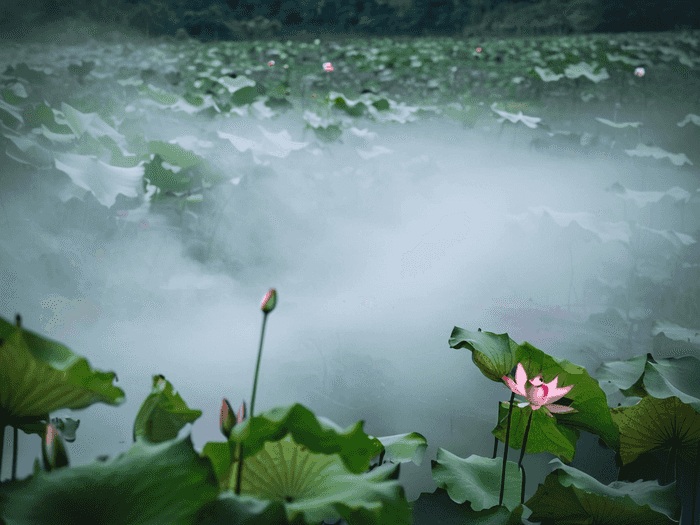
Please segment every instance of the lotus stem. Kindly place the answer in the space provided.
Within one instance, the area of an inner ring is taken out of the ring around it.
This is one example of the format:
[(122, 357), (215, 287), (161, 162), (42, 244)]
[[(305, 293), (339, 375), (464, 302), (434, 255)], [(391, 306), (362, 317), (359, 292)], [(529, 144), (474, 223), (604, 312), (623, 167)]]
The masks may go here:
[(700, 492), (700, 488), (698, 484), (699, 479), (700, 465), (700, 440), (698, 440), (698, 444), (696, 452), (695, 465), (693, 476), (693, 482), (691, 492), (692, 497), (691, 510), (691, 515), (692, 517), (690, 525), (695, 525), (698, 514), (696, 511), (696, 503), (698, 499), (698, 493)]
[(1, 476), (2, 470), (2, 461), (4, 445), (4, 440), (5, 430), (7, 425), (4, 423), (0, 423), (0, 485), (2, 482)]
[(514, 401), (515, 393), (511, 393), (511, 397), (509, 405), (507, 426), (504, 453), (502, 468), (502, 475), (500, 488), (499, 501), (499, 506), (502, 505), (504, 493), (504, 484), (505, 480), (507, 459), (509, 443), (509, 437), (510, 433), (511, 421), (512, 409)]
[(524, 502), (525, 484), (525, 471), (522, 465), (522, 461), (525, 453), (527, 440), (528, 439), (529, 431), (531, 426), (532, 416), (534, 411), (530, 409), (530, 413), (527, 424), (523, 439), (522, 447), (518, 463), (518, 467), (521, 471), (522, 475), (521, 498), (521, 504), (525, 503)]
[(11, 481), (15, 481), (16, 477), (16, 473), (18, 450), (18, 431), (17, 427), (13, 426), (13, 447), (12, 462)]
[[(264, 315), (262, 324), (260, 341), (257, 359), (251, 399), (250, 413), (249, 418), (252, 419), (254, 412), (254, 406), (256, 394), (263, 343), (265, 327), (268, 314), (275, 308), (277, 296), (275, 288), (269, 290), (263, 299), (261, 309)], [(239, 467), (237, 472), (237, 476), (235, 488), (235, 494), (240, 495), (241, 482), (243, 466), (243, 444), (239, 444)]]

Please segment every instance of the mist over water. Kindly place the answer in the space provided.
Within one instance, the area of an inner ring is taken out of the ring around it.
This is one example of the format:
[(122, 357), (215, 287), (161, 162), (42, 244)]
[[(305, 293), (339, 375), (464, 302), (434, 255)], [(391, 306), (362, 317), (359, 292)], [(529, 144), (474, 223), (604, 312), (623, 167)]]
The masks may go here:
[[(83, 410), (51, 414), (82, 420), (75, 443), (66, 445), (71, 465), (87, 464), (102, 454), (116, 455), (130, 447), (134, 417), (151, 388), (153, 374), (163, 374), (191, 408), (203, 410), (202, 417), (188, 429), (199, 452), (207, 441), (222, 441), (217, 418), (222, 396), (236, 408), (244, 398), (249, 405), (262, 317), (260, 302), (269, 288), (277, 288), (278, 302), (266, 325), (256, 411), (297, 401), (346, 427), (363, 418), (367, 434), (379, 436), (419, 431), (430, 443), (422, 466), (403, 465), (400, 474), (410, 500), (433, 488), (429, 466), (439, 446), (465, 458), (474, 453), (491, 458), (497, 402), (509, 399), (508, 389), (485, 379), (466, 350), (452, 350), (447, 343), (453, 327), (507, 334), (518, 343), (528, 342), (557, 358), (585, 366), (591, 374), (602, 360), (631, 357), (642, 352), (583, 344), (591, 334), (575, 324), (601, 306), (590, 299), (589, 310), (566, 311), (573, 260), (573, 303), (584, 303), (582, 286), (587, 277), (620, 278), (615, 268), (630, 263), (625, 247), (614, 243), (561, 242), (542, 234), (527, 234), (506, 219), (539, 205), (561, 212), (591, 212), (604, 221), (623, 221), (623, 202), (603, 190), (615, 181), (637, 190), (665, 190), (675, 185), (691, 189), (692, 174), (657, 162), (646, 171), (624, 158), (568, 158), (529, 150), (527, 132), (467, 130), (440, 119), (402, 125), (361, 122), (357, 127), (378, 133), (375, 142), (393, 152), (366, 160), (359, 157), (351, 140), (314, 155), (303, 149), (284, 158), (264, 157), (269, 165), (219, 146), (205, 156), (241, 182), (216, 188), (215, 206), (201, 215), (215, 234), (209, 264), (200, 262), (210, 239), (184, 244), (163, 217), (130, 207), (126, 218), (116, 217), (117, 233), (106, 239), (100, 220), (131, 201), (120, 198), (109, 213), (90, 195), (63, 205), (55, 194), (68, 177), (56, 171), (36, 188), (28, 188), (19, 173), (5, 172), (2, 203), (9, 225), (1, 230), (0, 315), (9, 320), (20, 312), (25, 328), (63, 343), (99, 370), (115, 371), (128, 399), (120, 408), (98, 404)], [(288, 115), (272, 122), (245, 119), (217, 122), (216, 129), (257, 140), (260, 125), (272, 133), (286, 128), (296, 141), (305, 141), (298, 116)], [(197, 126), (144, 122), (147, 137), (193, 135), (206, 141), (215, 131), (212, 123)], [(40, 452), (39, 437), (20, 434), (18, 476), (27, 476)], [(552, 456), (543, 454), (523, 460), (528, 473), (527, 499), (533, 494)], [(11, 443), (8, 431), (2, 476), (9, 477)], [(648, 220), (629, 210), (630, 217), (648, 226)], [(544, 314), (559, 320), (552, 326), (541, 321)]]

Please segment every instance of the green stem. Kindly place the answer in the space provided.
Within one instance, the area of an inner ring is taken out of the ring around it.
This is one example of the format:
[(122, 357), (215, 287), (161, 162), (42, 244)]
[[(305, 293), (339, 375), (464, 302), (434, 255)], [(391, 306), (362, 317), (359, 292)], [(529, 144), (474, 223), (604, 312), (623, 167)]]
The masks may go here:
[(525, 474), (524, 467), (522, 467), (522, 461), (525, 453), (527, 441), (531, 424), (532, 418), (534, 411), (531, 409), (524, 435), (521, 451), (518, 463), (518, 467), (522, 473), (521, 502), (521, 504), (524, 503), (525, 483)]
[(18, 441), (18, 428), (13, 426), (13, 445), (12, 466), (11, 479), (13, 482), (16, 478), (17, 457), (18, 453), (17, 447)]
[(511, 397), (509, 405), (507, 426), (505, 444), (504, 451), (504, 455), (502, 467), (502, 476), (500, 488), (499, 501), (499, 506), (502, 505), (504, 493), (504, 484), (505, 480), (507, 459), (509, 443), (509, 439), (511, 424), (511, 418), (513, 405), (514, 401), (515, 393), (511, 393)]
[(6, 424), (2, 422), (0, 422), (0, 485), (2, 482), (2, 463), (4, 444), (4, 438), (6, 426)]
[(699, 515), (696, 511), (696, 503), (698, 499), (698, 493), (700, 492), (700, 488), (698, 484), (699, 479), (700, 467), (700, 440), (698, 440), (698, 444), (696, 452), (695, 466), (694, 471), (693, 478), (693, 482), (691, 492), (692, 496), (691, 513), (692, 518), (690, 525), (695, 525), (696, 521), (695, 517)]
[[(248, 417), (252, 420), (254, 413), (254, 406), (256, 394), (259, 372), (261, 357), (264, 334), (267, 316), (269, 312), (264, 312), (259, 348), (256, 365), (251, 402), (250, 412)], [(239, 465), (235, 489), (235, 494), (240, 496), (241, 481), (243, 466), (243, 444), (241, 443), (239, 448), (240, 452), (239, 458)]]
[[(492, 457), (492, 459), (495, 459), (497, 455), (498, 443), (498, 438), (494, 436), (494, 449)], [(498, 409), (500, 409), (500, 402), (497, 402), (497, 412), (498, 414)], [(515, 399), (512, 395), (511, 400)], [(497, 421), (497, 426), (499, 422), (501, 421)]]

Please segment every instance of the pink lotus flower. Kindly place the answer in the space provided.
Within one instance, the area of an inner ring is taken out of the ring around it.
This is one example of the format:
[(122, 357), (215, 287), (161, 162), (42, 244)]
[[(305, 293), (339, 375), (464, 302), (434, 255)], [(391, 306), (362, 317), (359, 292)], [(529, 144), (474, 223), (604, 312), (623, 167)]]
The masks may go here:
[(554, 402), (560, 399), (572, 389), (574, 385), (559, 388), (557, 385), (558, 376), (548, 383), (543, 382), (541, 373), (537, 376), (529, 380), (532, 386), (527, 386), (527, 375), (522, 364), (518, 363), (514, 381), (506, 375), (502, 378), (511, 391), (526, 398), (528, 402), (517, 404), (521, 408), (530, 404), (533, 411), (543, 407), (545, 412), (550, 417), (554, 417), (550, 412), (559, 413), (572, 413), (578, 411), (570, 407), (554, 404)]

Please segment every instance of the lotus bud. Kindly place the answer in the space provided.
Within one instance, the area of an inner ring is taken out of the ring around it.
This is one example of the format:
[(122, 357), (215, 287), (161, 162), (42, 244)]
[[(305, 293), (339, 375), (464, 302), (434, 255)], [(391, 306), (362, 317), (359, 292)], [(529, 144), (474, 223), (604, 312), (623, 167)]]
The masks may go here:
[(238, 411), (237, 416), (237, 423), (241, 423), (245, 418), (246, 408), (245, 401), (243, 401), (241, 406)]
[(68, 466), (68, 458), (60, 435), (57, 430), (52, 424), (48, 424), (46, 428), (46, 434), (42, 442), (42, 453), (45, 469), (49, 472), (55, 469)]
[(273, 310), (276, 304), (277, 297), (276, 290), (273, 288), (268, 291), (264, 297), (262, 303), (261, 308), (263, 312), (267, 314)]
[(228, 439), (234, 426), (236, 423), (235, 415), (229, 403), (226, 398), (223, 397), (220, 412), (220, 429), (223, 435)]

